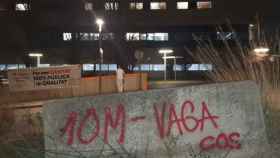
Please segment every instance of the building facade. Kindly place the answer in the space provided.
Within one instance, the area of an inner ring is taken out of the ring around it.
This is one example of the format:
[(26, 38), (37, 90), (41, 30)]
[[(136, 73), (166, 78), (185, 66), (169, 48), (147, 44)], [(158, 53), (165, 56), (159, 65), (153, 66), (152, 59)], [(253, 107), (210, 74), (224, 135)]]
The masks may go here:
[[(175, 69), (182, 72), (200, 70), (202, 71), (211, 69), (211, 66), (199, 63), (195, 63), (187, 53), (185, 48), (193, 49), (196, 45), (193, 36), (194, 35), (200, 38), (211, 39), (218, 45), (220, 40), (224, 38), (230, 40), (237, 37), (246, 44), (248, 37), (248, 26), (253, 22), (256, 14), (263, 15), (266, 20), (273, 22), (279, 16), (274, 13), (277, 9), (275, 6), (277, 2), (266, 2), (265, 4), (261, 2), (250, 0), (243, 1), (239, 0), (232, 1), (218, 0), (46, 0), (2, 0), (0, 3), (1, 35), (0, 39), (1, 43), (0, 48), (1, 55), (0, 62), (1, 66), (0, 69), (4, 69), (34, 65), (34, 60), (27, 55), (31, 52), (38, 52), (43, 54), (41, 61), (44, 64), (56, 65), (67, 64), (84, 64), (83, 66), (85, 71), (99, 71), (99, 64), (101, 63), (99, 47), (101, 42), (103, 54), (103, 63), (100, 68), (104, 71), (114, 71), (117, 64), (123, 65), (127, 70), (158, 71), (164, 71), (162, 55), (157, 52), (162, 49), (169, 49), (173, 50), (173, 56), (180, 56), (175, 67), (172, 60), (168, 60), (170, 69)], [(223, 26), (228, 18), (237, 32), (226, 30), (222, 34), (215, 29), (219, 25)], [(103, 19), (104, 23), (101, 34), (96, 23), (97, 18)], [(139, 67), (134, 66), (140, 63), (143, 64)], [(141, 60), (137, 58), (140, 54)]]

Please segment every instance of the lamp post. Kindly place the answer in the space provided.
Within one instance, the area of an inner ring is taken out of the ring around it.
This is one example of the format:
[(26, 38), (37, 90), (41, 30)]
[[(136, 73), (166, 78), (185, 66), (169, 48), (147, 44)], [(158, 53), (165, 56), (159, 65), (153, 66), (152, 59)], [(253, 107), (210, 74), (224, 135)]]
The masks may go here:
[(163, 57), (163, 59), (173, 59), (174, 61), (174, 69), (173, 67), (174, 71), (174, 80), (178, 79), (177, 78), (176, 65), (177, 62), (175, 61), (178, 59), (184, 58), (181, 56), (165, 56), (167, 57)]
[(40, 58), (44, 56), (43, 55), (42, 53), (29, 53), (29, 55), (28, 53), (29, 57), (36, 57), (37, 67), (40, 67)]
[(163, 54), (164, 66), (164, 80), (166, 80), (166, 72), (167, 58), (166, 59), (168, 53), (169, 54), (173, 53), (173, 50), (171, 49), (162, 49), (158, 51), (160, 52), (158, 53)]
[(104, 21), (102, 19), (98, 18), (97, 20), (96, 18), (96, 24), (98, 25), (99, 35), (99, 46), (100, 60), (99, 70), (101, 73), (101, 66), (103, 63), (103, 56), (102, 41), (102, 26), (104, 25)]
[(101, 70), (101, 66), (103, 63), (103, 56), (102, 41), (102, 27), (104, 23), (104, 21), (102, 19), (98, 18), (96, 20), (96, 24), (98, 25), (99, 35), (99, 52), (100, 56), (99, 71), (99, 92), (100, 94), (102, 90), (101, 73), (102, 73)]

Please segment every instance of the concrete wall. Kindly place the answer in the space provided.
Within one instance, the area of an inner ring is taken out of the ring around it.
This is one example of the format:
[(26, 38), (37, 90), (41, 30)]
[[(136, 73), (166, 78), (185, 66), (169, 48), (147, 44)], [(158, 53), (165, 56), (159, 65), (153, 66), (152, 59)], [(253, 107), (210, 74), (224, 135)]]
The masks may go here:
[(113, 158), (118, 157), (148, 157), (160, 157), (164, 158), (171, 157), (181, 158), (190, 157), (200, 157), (219, 158), (223, 157), (232, 158), (264, 158), (264, 151), (267, 144), (261, 103), (259, 89), (254, 82), (249, 81), (239, 82), (204, 85), (139, 92), (98, 96), (99, 97), (79, 97), (60, 100), (50, 102), (43, 107), (44, 131), (45, 135), (45, 146), (47, 151), (53, 151), (53, 153), (46, 152), (46, 158), (57, 156), (64, 158), (71, 156), (80, 156), (85, 158), (96, 157), (103, 155)]
[[(84, 78), (80, 81), (80, 87), (64, 88), (59, 89), (41, 90), (34, 91), (14, 92), (10, 92), (8, 87), (0, 87), (0, 104), (10, 104), (12, 103), (23, 102), (41, 100), (45, 100), (61, 98), (79, 96), (84, 96), (95, 95), (100, 94), (100, 88), (101, 88), (101, 94), (113, 93), (117, 92), (116, 86), (115, 75), (110, 75), (108, 76)], [(124, 87), (125, 91), (147, 90), (148, 78), (147, 74), (125, 74), (125, 83)], [(101, 77), (101, 87), (99, 88), (99, 80)]]

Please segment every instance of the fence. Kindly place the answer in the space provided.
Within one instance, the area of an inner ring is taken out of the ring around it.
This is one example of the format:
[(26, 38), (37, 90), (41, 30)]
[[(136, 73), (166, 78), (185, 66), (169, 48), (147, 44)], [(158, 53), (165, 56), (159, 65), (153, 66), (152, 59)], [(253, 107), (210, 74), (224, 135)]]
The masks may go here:
[[(91, 96), (101, 94), (113, 93), (117, 92), (116, 79), (115, 75), (110, 75), (106, 76), (102, 76), (83, 78), (81, 79), (79, 87), (65, 88), (58, 89), (42, 90), (34, 91), (14, 92), (10, 92), (8, 87), (0, 87), (0, 104), (7, 104), (20, 102), (24, 102), (41, 100), (45, 100), (61, 98), (69, 97), (82, 96)], [(126, 74), (124, 80), (124, 92), (130, 91), (147, 90), (148, 88), (148, 79), (147, 81), (148, 75), (145, 73), (136, 73), (132, 74)], [(99, 87), (99, 83), (101, 83), (100, 85)]]

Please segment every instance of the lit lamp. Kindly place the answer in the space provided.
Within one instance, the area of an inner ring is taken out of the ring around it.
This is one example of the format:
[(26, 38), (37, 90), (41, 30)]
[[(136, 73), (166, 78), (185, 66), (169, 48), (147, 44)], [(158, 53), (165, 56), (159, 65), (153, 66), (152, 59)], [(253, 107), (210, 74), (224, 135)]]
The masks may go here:
[[(104, 25), (104, 21), (102, 19), (98, 18), (97, 20), (96, 18), (96, 24), (98, 25), (99, 33), (99, 46), (100, 60), (100, 64), (104, 64), (103, 63), (103, 54), (102, 43), (102, 39), (101, 35), (102, 31), (102, 26)], [(101, 65), (100, 66), (100, 72), (101, 70)]]
[(99, 90), (100, 94), (102, 90), (101, 83), (101, 72), (102, 74), (101, 70), (101, 66), (103, 63), (103, 56), (102, 41), (102, 26), (104, 25), (104, 21), (102, 19), (98, 18), (96, 20), (96, 24), (98, 25), (99, 35), (99, 49), (100, 57), (99, 72)]
[(256, 47), (254, 50), (256, 56), (260, 57), (264, 58), (262, 57), (266, 57), (270, 54), (268, 52), (271, 50), (267, 47), (265, 47), (259, 46), (261, 47)]
[(29, 55), (28, 53), (29, 57), (36, 57), (37, 65), (37, 67), (40, 67), (40, 58), (44, 56), (43, 55), (42, 53), (29, 53)]
[(163, 59), (173, 59), (174, 61), (174, 69), (173, 67), (174, 71), (174, 79), (176, 80), (177, 79), (176, 75), (177, 77), (176, 68), (176, 61), (177, 59), (181, 59), (184, 57), (180, 56), (165, 56), (167, 57), (163, 57)]
[(166, 80), (166, 69), (167, 61), (166, 63), (167, 59), (167, 54), (169, 54), (173, 53), (173, 50), (171, 49), (161, 49), (160, 51), (159, 49), (159, 54), (163, 54), (164, 64), (164, 80)]

